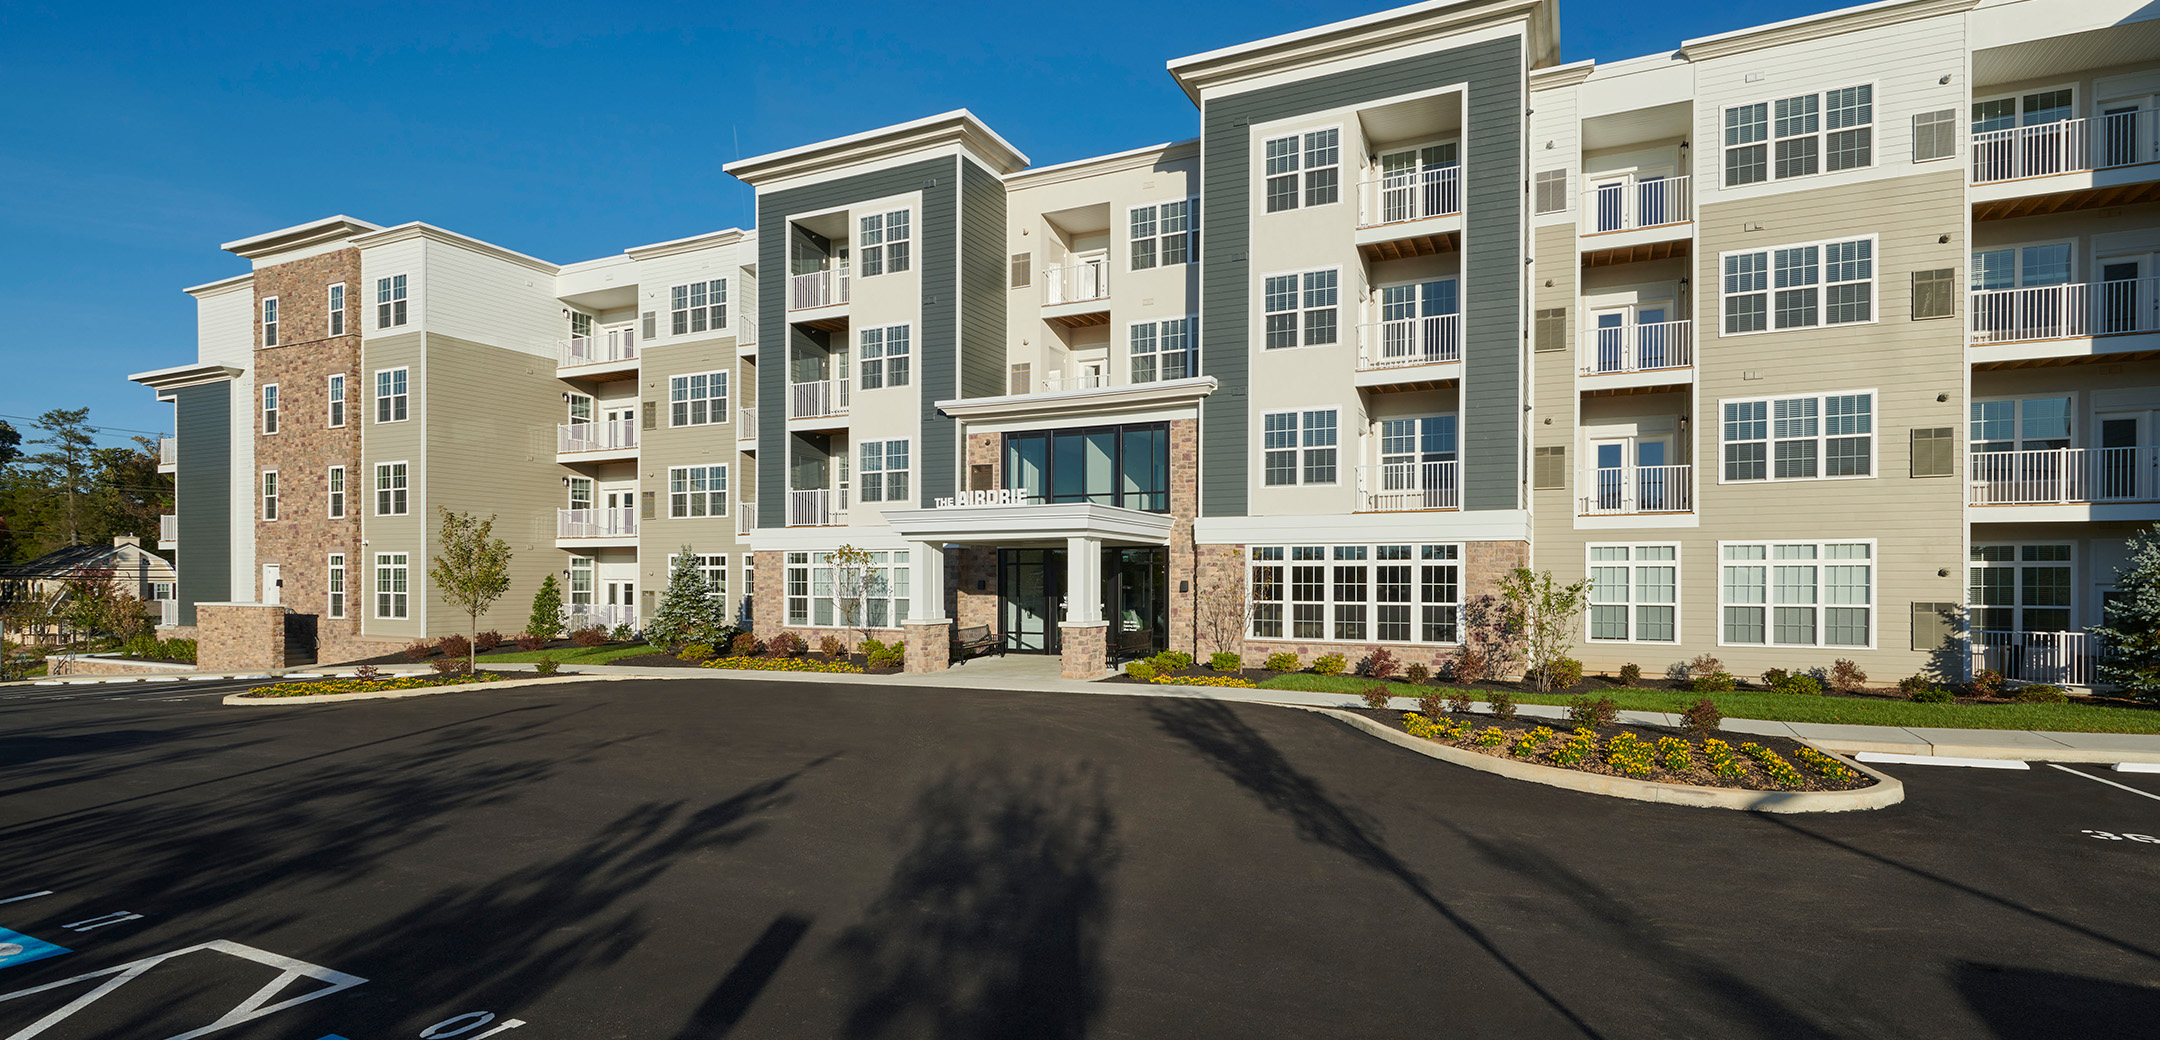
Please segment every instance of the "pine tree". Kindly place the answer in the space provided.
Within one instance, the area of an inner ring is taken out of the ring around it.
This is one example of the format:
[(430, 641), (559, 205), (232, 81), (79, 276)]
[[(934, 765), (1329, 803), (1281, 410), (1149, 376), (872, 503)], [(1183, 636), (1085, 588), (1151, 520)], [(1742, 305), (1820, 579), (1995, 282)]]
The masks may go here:
[(2160, 526), (2131, 539), (2128, 566), (2117, 570), (2116, 593), (2106, 605), (2105, 623), (2092, 631), (2104, 648), (2097, 669), (2100, 678), (2118, 690), (2146, 700), (2160, 700)]
[(726, 607), (713, 596), (711, 586), (700, 569), (698, 556), (691, 545), (684, 545), (672, 558), (669, 580), (656, 611), (644, 622), (645, 637), (654, 645), (675, 648), (716, 627), (715, 619), (724, 615)]
[(526, 629), (526, 634), (543, 639), (553, 639), (561, 635), (563, 629), (562, 612), (563, 598), (560, 586), (554, 574), (550, 572), (545, 577), (535, 595)]

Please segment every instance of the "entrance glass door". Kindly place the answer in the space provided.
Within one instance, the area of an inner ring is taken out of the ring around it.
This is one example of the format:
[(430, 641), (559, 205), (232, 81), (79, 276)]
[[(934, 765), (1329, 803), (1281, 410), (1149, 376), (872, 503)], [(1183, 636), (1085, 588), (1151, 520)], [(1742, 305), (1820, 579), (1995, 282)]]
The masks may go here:
[(1149, 656), (1167, 647), (1167, 609), (1165, 552), (1160, 548), (1106, 549), (1106, 601), (1113, 619), (1112, 650), (1118, 659), (1129, 659)]
[(999, 593), (1005, 649), (1012, 652), (1058, 653), (1062, 650), (1058, 626), (1063, 606), (1063, 584), (1066, 571), (1066, 552), (1058, 549), (1000, 549)]

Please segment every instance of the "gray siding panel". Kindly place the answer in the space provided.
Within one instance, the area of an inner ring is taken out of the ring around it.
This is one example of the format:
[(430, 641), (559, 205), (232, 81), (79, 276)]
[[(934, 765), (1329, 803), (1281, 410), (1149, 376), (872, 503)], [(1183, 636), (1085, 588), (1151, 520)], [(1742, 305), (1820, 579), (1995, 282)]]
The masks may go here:
[(960, 398), (999, 396), (1006, 392), (1005, 373), (1007, 325), (1005, 247), (1007, 228), (1006, 190), (1001, 179), (973, 162), (962, 162)]
[(1224, 391), (1207, 400), (1202, 414), (1202, 513), (1211, 516), (1245, 515), (1252, 439), (1248, 403), (1251, 275), (1245, 260), (1250, 242), (1249, 125), (1462, 82), (1467, 83), (1469, 107), (1464, 144), (1466, 222), (1464, 248), (1465, 375), (1462, 399), (1463, 497), (1465, 510), (1519, 508), (1522, 336), (1520, 328), (1523, 74), (1520, 41), (1512, 37), (1208, 101), (1202, 108), (1202, 291), (1201, 370), (1221, 381)]
[(922, 343), (917, 364), (920, 375), (920, 433), (915, 447), (919, 457), (916, 466), (921, 486), (916, 489), (916, 503), (930, 501), (932, 497), (953, 494), (958, 422), (938, 411), (934, 402), (956, 398), (960, 367), (959, 334), (959, 167), (965, 165), (958, 157), (934, 161), (937, 173), (926, 176), (923, 188), (923, 240), (921, 244)]
[(231, 512), (231, 383), (220, 382), (179, 388), (174, 392), (176, 431), (179, 449), (175, 477), (178, 524), (177, 572), (178, 624), (195, 625), (197, 602), (231, 602), (232, 517)]

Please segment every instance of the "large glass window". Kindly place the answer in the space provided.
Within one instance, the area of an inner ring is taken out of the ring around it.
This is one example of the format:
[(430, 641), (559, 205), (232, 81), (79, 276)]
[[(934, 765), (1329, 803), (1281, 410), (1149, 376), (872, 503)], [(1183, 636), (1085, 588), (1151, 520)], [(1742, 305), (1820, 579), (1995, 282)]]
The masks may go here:
[(909, 385), (910, 380), (911, 330), (908, 324), (862, 330), (857, 364), (859, 385), (866, 390)]
[(728, 476), (726, 464), (684, 467), (670, 467), (669, 472), (669, 514), (671, 518), (714, 517), (726, 515), (726, 499)]
[(1860, 239), (1795, 245), (1723, 255), (1721, 309), (1724, 335), (1872, 322), (1875, 296), (1874, 237)]
[(907, 502), (910, 498), (910, 443), (906, 438), (863, 442), (860, 451), (860, 465), (856, 475), (862, 502)]
[(1263, 483), (1269, 486), (1286, 486), (1302, 484), (1332, 484), (1337, 482), (1338, 414), (1335, 408), (1263, 413)]
[(1722, 401), (1722, 442), (1725, 482), (1873, 476), (1872, 393), (1852, 393), (1745, 401)]
[(1248, 551), (1248, 592), (1251, 607), (1250, 638), (1356, 642), (1449, 644), (1459, 642), (1460, 546), (1451, 544), (1255, 546)]
[(1725, 544), (1721, 548), (1721, 643), (1797, 646), (1864, 647), (1872, 645), (1873, 595), (1873, 544), (1863, 542)]
[(1194, 319), (1183, 318), (1149, 322), (1135, 322), (1129, 328), (1129, 363), (1130, 381), (1134, 383), (1180, 379), (1196, 374)]
[(1339, 272), (1333, 269), (1272, 276), (1264, 278), (1263, 297), (1265, 316), (1264, 346), (1268, 349), (1334, 344), (1338, 341)]
[(1198, 204), (1197, 198), (1130, 208), (1129, 214), (1130, 269), (1139, 270), (1187, 263), (1196, 253), (1197, 221), (1192, 218)]
[(2067, 544), (1991, 544), (1972, 546), (1968, 602), (1973, 630), (1984, 632), (2058, 632), (2070, 629), (2073, 588), (2072, 547)]
[(725, 370), (670, 377), (670, 427), (725, 423), (728, 418), (728, 374)]
[(909, 553), (905, 551), (870, 551), (867, 565), (859, 567), (836, 567), (829, 552), (788, 552), (785, 558), (784, 593), (784, 623), (791, 626), (891, 628), (907, 621), (910, 590)]
[(1975, 453), (2060, 449), (2071, 446), (2072, 399), (2066, 395), (2039, 398), (1972, 401), (1971, 405), (1970, 450)]
[(903, 209), (860, 218), (858, 274), (865, 277), (904, 272), (910, 269), (911, 227), (910, 211)]
[(724, 278), (673, 286), (670, 290), (670, 311), (671, 333), (677, 336), (708, 331), (722, 331), (727, 325), (728, 282)]
[(1150, 512), (1169, 511), (1169, 429), (1163, 422), (1007, 434), (1005, 438), (1004, 487), (1026, 492), (1030, 503), (1091, 502)]
[(1873, 85), (1863, 84), (1816, 93), (1729, 107), (1723, 110), (1724, 184), (1728, 187), (1864, 167), (1872, 164)]
[(1589, 547), (1590, 604), (1588, 610), (1588, 638), (1594, 641), (1676, 642), (1678, 548), (1670, 544), (1650, 545), (1594, 545)]

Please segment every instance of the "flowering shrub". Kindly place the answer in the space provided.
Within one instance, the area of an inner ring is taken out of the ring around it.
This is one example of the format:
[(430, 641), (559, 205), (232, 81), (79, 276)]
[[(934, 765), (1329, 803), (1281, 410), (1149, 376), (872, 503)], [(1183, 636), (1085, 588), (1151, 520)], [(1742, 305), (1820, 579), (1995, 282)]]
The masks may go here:
[(1775, 782), (1784, 787), (1799, 787), (1804, 785), (1804, 779), (1798, 771), (1776, 753), (1753, 742), (1747, 742), (1740, 745), (1741, 752), (1756, 760), (1768, 776)]
[(1413, 684), (1423, 684), (1430, 678), (1431, 674), (1427, 666), (1422, 663), (1411, 663), (1404, 671), (1404, 680)]
[(1399, 668), (1399, 663), (1393, 654), (1383, 646), (1375, 649), (1360, 662), (1360, 671), (1363, 675), (1378, 680), (1385, 680), (1394, 675)]
[(1694, 760), (1690, 743), (1684, 739), (1669, 736), (1659, 738), (1656, 747), (1659, 764), (1665, 769), (1672, 772), (1684, 772), (1693, 768)]
[(1127, 676), (1136, 680), (1146, 682), (1153, 682), (1157, 675), (1157, 670), (1151, 662), (1146, 660), (1138, 660), (1127, 663), (1124, 670)]
[(339, 679), (277, 684), (248, 692), (244, 696), (253, 697), (276, 698), (338, 694), (387, 692), (399, 690), (494, 681), (501, 677), (493, 673), (468, 674), (461, 671), (453, 674), (433, 676), (406, 676), (383, 679)]
[(1279, 672), (1296, 672), (1302, 667), (1300, 657), (1292, 652), (1284, 651), (1271, 654), (1265, 659), (1264, 666), (1267, 670)]
[(1256, 684), (1243, 678), (1231, 676), (1192, 676), (1158, 675), (1148, 681), (1155, 684), (1193, 686), (1241, 688), (1256, 688)]
[(1711, 737), (1703, 742), (1705, 757), (1713, 773), (1720, 778), (1735, 779), (1744, 775), (1746, 769), (1734, 755), (1732, 748), (1727, 742)]
[(1803, 745), (1795, 753), (1796, 757), (1811, 768), (1831, 779), (1842, 781), (1851, 781), (1858, 778), (1857, 772), (1836, 759), (1814, 748)]
[(1442, 736), (1443, 728), (1432, 716), (1415, 712), (1408, 712), (1403, 715), (1403, 725), (1406, 732), (1415, 737), (1426, 739), (1438, 739)]
[(1606, 762), (1609, 766), (1627, 776), (1639, 778), (1648, 776), (1652, 768), (1651, 748), (1632, 733), (1624, 731), (1607, 740), (1603, 750)]
[(1243, 670), (1243, 661), (1240, 655), (1225, 651), (1217, 651), (1210, 656), (1209, 667), (1213, 670), (1219, 672), (1229, 672)]
[(1522, 734), (1509, 748), (1510, 755), (1525, 758), (1529, 757), (1556, 733), (1550, 728), (1541, 725)]
[(727, 669), (858, 674), (863, 672), (862, 668), (849, 662), (839, 661), (821, 661), (798, 657), (746, 657), (732, 656), (706, 661), (702, 667)]
[(1577, 728), (1568, 740), (1552, 753), (1551, 759), (1556, 764), (1564, 766), (1573, 766), (1583, 761), (1597, 749), (1597, 739), (1594, 732), (1585, 728)]
[(1362, 692), (1361, 696), (1367, 707), (1376, 710), (1384, 710), (1389, 706), (1391, 695), (1384, 686), (1375, 685), (1368, 688)]
[(1341, 653), (1330, 653), (1317, 658), (1313, 664), (1312, 669), (1317, 674), (1325, 676), (1332, 676), (1341, 674), (1347, 666), (1346, 658)]
[(1493, 747), (1501, 745), (1506, 740), (1504, 731), (1497, 726), (1490, 726), (1474, 736), (1473, 743), (1478, 747)]

